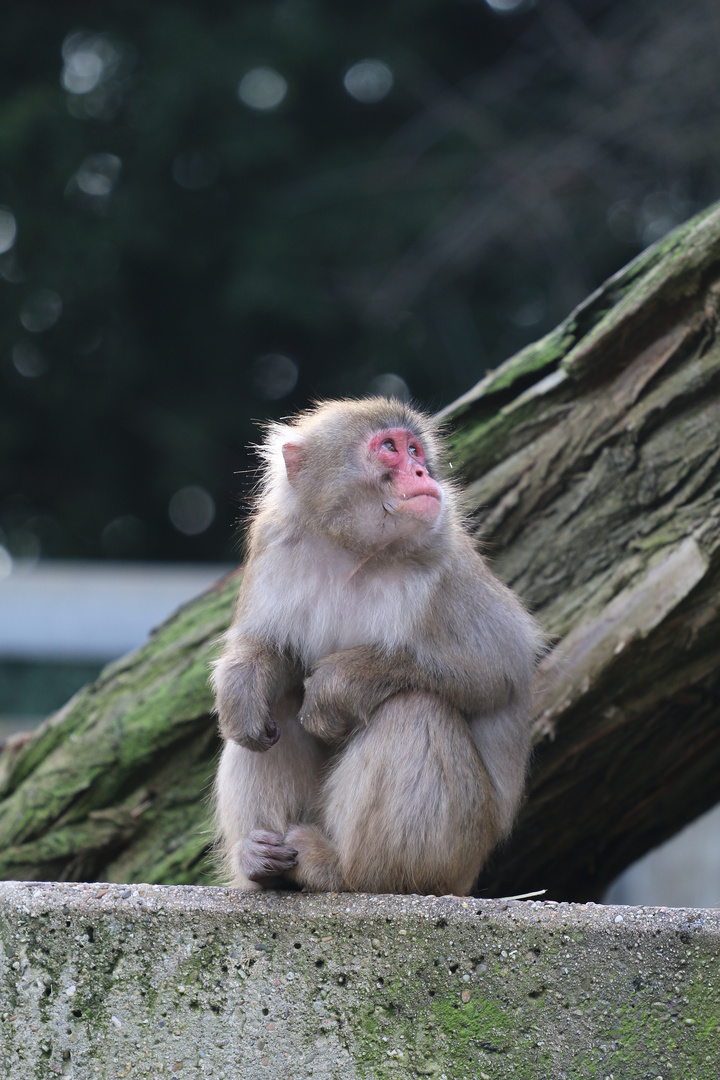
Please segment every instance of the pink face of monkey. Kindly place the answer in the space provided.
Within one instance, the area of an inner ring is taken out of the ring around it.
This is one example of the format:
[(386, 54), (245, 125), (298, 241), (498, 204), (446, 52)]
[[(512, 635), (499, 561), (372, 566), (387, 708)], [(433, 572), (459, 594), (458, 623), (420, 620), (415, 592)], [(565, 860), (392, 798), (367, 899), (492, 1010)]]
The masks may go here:
[(428, 525), (434, 524), (441, 512), (442, 495), (438, 483), (429, 475), (425, 462), (425, 454), (421, 441), (408, 429), (393, 428), (380, 431), (370, 438), (367, 448), (369, 459), (392, 485), (392, 513), (405, 515)]
[(347, 434), (347, 446), (343, 434), (335, 432), (329, 446), (299, 440), (282, 444), (282, 454), (288, 481), (295, 490), (304, 514), (303, 527), (311, 533), (319, 530), (341, 546), (364, 556), (399, 540), (423, 542), (429, 535), (437, 533), (443, 516), (444, 495), (438, 482), (429, 475), (423, 443), (409, 428), (388, 426), (365, 437), (353, 445), (351, 432)]

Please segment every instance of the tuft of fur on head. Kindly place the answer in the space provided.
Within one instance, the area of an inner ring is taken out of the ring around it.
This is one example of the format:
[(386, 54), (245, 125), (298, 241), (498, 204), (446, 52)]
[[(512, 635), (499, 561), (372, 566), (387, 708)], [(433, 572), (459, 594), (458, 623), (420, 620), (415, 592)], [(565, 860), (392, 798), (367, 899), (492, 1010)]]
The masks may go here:
[(265, 435), (262, 443), (253, 447), (260, 461), (260, 475), (257, 496), (260, 500), (272, 488), (287, 482), (287, 474), (282, 452), (282, 447), (285, 443), (303, 441), (295, 423), (271, 422), (265, 424)]

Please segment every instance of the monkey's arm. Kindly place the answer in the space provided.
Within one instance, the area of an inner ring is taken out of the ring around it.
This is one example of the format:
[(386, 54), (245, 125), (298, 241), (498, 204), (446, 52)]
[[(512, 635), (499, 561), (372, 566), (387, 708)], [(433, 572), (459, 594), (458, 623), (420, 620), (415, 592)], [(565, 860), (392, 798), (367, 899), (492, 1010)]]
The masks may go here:
[(291, 688), (301, 686), (301, 677), (295, 665), (287, 655), (269, 644), (243, 635), (237, 635), (231, 630), (226, 638), (225, 647), (214, 668), (212, 679), (221, 736), (251, 750), (264, 751), (274, 745), (281, 735), (272, 714), (273, 704)]
[(479, 657), (463, 650), (445, 650), (444, 654), (425, 660), (407, 650), (389, 653), (375, 646), (361, 646), (331, 654), (322, 659), (305, 682), (305, 695), (300, 718), (307, 731), (326, 742), (340, 742), (354, 727), (366, 725), (379, 705), (395, 694), (414, 691), (436, 695), (468, 716), (497, 711), (508, 701), (512, 690), (510, 674), (500, 668), (494, 670)]
[(305, 697), (300, 720), (309, 732), (328, 742), (340, 741), (353, 727), (366, 725), (379, 705), (395, 694), (415, 691), (435, 695), (469, 717), (496, 714), (514, 697), (526, 698), (542, 647), (542, 636), (536, 624), (514, 595), (491, 574), (477, 554), (469, 551), (462, 567), (454, 567), (438, 587), (412, 642), (403, 649), (392, 651), (376, 645), (367, 645), (336, 652), (322, 658), (305, 682)]

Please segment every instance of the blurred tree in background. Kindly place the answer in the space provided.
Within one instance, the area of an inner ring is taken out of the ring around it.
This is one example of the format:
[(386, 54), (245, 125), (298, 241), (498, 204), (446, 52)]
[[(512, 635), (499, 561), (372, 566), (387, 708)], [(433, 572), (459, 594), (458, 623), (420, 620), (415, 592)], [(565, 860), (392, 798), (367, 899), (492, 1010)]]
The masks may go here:
[(285, 414), (316, 396), (394, 391), (439, 408), (528, 341), (536, 339), (631, 256), (720, 194), (720, 8), (710, 0), (537, 0), (418, 0), (333, 4), (323, 0), (230, 3), (26, 2), (5, 12), (0, 53), (0, 543), (14, 556), (204, 559), (233, 558), (232, 524), (240, 509), (254, 419)]

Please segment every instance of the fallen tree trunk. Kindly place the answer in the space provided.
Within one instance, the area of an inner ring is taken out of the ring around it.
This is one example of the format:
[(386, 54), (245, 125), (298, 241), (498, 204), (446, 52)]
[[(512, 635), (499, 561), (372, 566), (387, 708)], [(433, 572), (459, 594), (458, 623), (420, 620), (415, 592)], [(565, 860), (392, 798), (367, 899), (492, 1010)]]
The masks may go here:
[[(720, 592), (720, 345), (716, 335), (720, 305), (720, 207), (713, 207), (654, 246), (595, 292), (555, 332), (513, 357), (447, 410), (454, 461), (465, 479), (469, 512), (497, 572), (529, 602), (556, 644), (542, 668), (535, 728), (537, 751), (518, 828), (478, 885), (481, 894), (502, 895), (541, 887), (564, 899), (595, 898), (624, 867), (720, 799)], [(188, 883), (212, 881), (206, 798), (218, 749), (206, 673), (220, 633), (229, 620), (237, 582), (235, 575), (185, 608), (155, 633), (144, 648), (112, 666), (21, 746), (8, 747), (0, 759), (0, 877)]]

